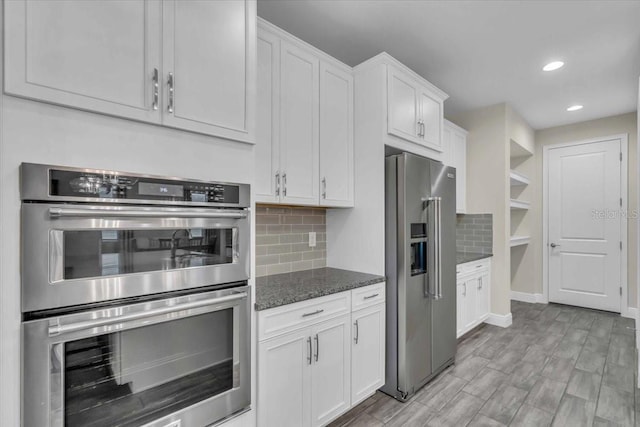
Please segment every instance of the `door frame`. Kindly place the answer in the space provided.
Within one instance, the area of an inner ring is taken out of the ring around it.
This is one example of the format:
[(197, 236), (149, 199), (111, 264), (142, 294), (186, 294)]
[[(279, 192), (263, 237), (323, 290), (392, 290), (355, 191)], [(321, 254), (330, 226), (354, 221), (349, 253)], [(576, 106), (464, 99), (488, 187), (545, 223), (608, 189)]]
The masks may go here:
[[(570, 142), (553, 144), (543, 146), (543, 162), (542, 215), (543, 223), (541, 252), (543, 261), (543, 299), (544, 303), (549, 303), (549, 279), (548, 275), (549, 247), (548, 234), (549, 222), (548, 201), (549, 193), (548, 189), (549, 155), (552, 149), (569, 147), (613, 140), (619, 140), (622, 157), (620, 173), (622, 205), (621, 210), (628, 212), (628, 134), (625, 133)], [(621, 214), (620, 221), (620, 229), (622, 244), (621, 257), (620, 262), (622, 291), (620, 313), (624, 317), (635, 317), (635, 309), (629, 309), (628, 292), (628, 218)]]

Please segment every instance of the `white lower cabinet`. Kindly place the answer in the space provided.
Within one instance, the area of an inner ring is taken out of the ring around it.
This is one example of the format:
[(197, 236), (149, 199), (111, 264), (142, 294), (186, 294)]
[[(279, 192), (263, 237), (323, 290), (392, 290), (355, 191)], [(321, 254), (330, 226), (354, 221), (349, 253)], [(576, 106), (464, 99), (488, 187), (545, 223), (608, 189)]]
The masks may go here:
[(378, 304), (368, 308), (359, 310), (352, 313), (352, 322), (354, 329), (352, 342), (351, 363), (351, 404), (356, 405), (368, 397), (373, 392), (384, 385), (385, 377), (385, 304)]
[(311, 401), (310, 385), (311, 381), (310, 369), (311, 345), (311, 334), (310, 327), (302, 330), (286, 334), (260, 343), (258, 350), (258, 423), (262, 426), (302, 426), (311, 424), (311, 413), (310, 409)]
[[(372, 394), (384, 383), (385, 321), (384, 282), (350, 291), (331, 295), (258, 312), (258, 383), (257, 422), (259, 427), (314, 427), (326, 425), (358, 403)], [(352, 311), (352, 294), (353, 305), (357, 310)]]
[(312, 328), (312, 341), (313, 355), (311, 365), (311, 387), (310, 394), (311, 398), (312, 426), (323, 426), (350, 408), (350, 390), (351, 384), (350, 365), (350, 316), (346, 315), (320, 324)]
[(488, 318), (490, 311), (490, 258), (481, 260), (457, 265), (457, 337), (461, 336), (483, 322)]

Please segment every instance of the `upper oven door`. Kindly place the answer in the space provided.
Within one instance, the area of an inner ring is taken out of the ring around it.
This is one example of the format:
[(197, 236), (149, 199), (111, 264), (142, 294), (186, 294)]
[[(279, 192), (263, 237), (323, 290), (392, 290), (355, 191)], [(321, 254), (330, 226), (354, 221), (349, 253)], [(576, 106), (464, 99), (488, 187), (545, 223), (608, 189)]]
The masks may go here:
[(22, 311), (28, 312), (124, 298), (129, 297), (246, 280), (249, 276), (249, 220), (247, 210), (115, 206), (24, 203), (22, 209)]

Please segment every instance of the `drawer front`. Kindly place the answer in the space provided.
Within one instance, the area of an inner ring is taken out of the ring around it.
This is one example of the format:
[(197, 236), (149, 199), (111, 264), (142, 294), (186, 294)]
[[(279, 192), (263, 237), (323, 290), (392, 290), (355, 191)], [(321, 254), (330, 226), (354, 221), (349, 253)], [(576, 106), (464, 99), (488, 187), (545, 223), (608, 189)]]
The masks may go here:
[(460, 275), (464, 275), (478, 272), (483, 271), (489, 268), (490, 264), (490, 258), (488, 258), (466, 263), (457, 265), (456, 271), (458, 278)]
[(371, 306), (385, 301), (385, 294), (386, 284), (384, 282), (355, 289), (351, 291), (351, 306), (352, 310), (355, 310)]
[(349, 313), (351, 308), (350, 298), (352, 294), (348, 291), (286, 305), (258, 312), (258, 338), (260, 341), (285, 333), (309, 326), (330, 318)]

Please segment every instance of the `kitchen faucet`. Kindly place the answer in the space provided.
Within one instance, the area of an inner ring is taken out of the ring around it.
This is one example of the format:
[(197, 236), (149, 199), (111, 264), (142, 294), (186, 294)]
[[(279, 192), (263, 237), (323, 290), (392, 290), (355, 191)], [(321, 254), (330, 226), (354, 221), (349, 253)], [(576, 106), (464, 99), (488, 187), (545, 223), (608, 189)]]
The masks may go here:
[(171, 259), (175, 259), (176, 257), (176, 252), (178, 247), (179, 237), (175, 237), (179, 233), (183, 233), (183, 237), (185, 237), (191, 239), (191, 232), (187, 229), (178, 229), (172, 234), (171, 245)]

